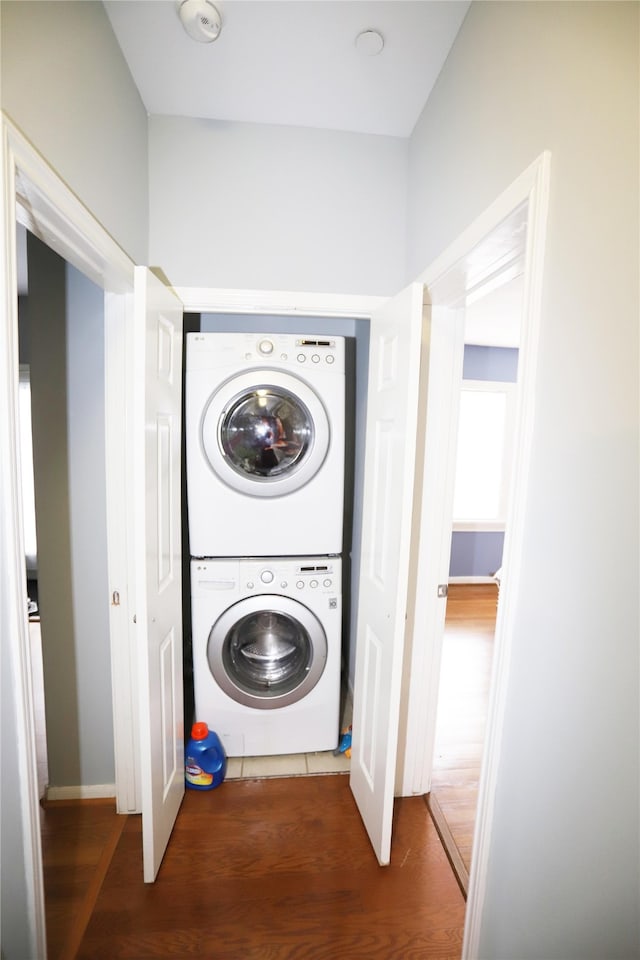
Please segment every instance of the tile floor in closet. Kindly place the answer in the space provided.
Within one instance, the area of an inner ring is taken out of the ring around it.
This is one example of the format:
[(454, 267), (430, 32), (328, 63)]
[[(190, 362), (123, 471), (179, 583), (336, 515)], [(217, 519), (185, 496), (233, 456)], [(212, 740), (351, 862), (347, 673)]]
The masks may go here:
[[(245, 779), (305, 775), (337, 774), (349, 772), (350, 760), (344, 753), (335, 756), (332, 751), (260, 757), (229, 758), (227, 762), (226, 779)], [(340, 730), (345, 730), (352, 721), (352, 696), (348, 694), (343, 709)]]

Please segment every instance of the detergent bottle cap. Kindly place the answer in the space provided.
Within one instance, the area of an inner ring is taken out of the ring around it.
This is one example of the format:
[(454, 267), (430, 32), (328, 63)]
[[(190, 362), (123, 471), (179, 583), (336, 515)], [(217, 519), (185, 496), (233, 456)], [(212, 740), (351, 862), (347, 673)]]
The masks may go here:
[(202, 740), (207, 737), (209, 732), (207, 724), (204, 722), (197, 722), (193, 724), (191, 732), (191, 738), (195, 740)]

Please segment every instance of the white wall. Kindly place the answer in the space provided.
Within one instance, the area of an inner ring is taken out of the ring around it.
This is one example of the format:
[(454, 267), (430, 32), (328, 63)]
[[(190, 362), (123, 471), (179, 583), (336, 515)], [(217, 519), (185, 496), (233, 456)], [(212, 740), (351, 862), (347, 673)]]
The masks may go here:
[(638, 3), (500, 3), (474, 2), (411, 140), (407, 278), (421, 271), (545, 148), (552, 152), (552, 175), (533, 457), (527, 513), (523, 581), (516, 628), (479, 955), (484, 960), (596, 960), (638, 957), (638, 786), (639, 782), (638, 665), (638, 208)]
[(0, 106), (133, 259), (144, 264), (147, 259), (148, 200), (147, 179), (147, 117), (101, 2), (86, 2), (4, 0), (0, 5), (1, 64)]
[(150, 118), (150, 263), (161, 267), (174, 285), (371, 294), (390, 294), (400, 288), (404, 267), (407, 140), (396, 138), (282, 127), (163, 117)]

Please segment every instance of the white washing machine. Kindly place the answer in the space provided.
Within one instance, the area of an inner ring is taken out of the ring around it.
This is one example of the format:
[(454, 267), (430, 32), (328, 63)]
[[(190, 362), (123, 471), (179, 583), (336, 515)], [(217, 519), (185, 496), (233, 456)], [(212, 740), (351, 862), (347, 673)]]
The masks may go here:
[(191, 560), (193, 666), (194, 670), (195, 720), (206, 722), (220, 737), (229, 756), (258, 756), (334, 750), (339, 738), (341, 651), (341, 562), (339, 558)]
[(186, 370), (186, 445), (190, 554), (196, 557), (308, 556), (342, 552), (344, 473), (345, 373), (344, 338), (285, 334), (227, 333), (196, 333), (187, 335)]

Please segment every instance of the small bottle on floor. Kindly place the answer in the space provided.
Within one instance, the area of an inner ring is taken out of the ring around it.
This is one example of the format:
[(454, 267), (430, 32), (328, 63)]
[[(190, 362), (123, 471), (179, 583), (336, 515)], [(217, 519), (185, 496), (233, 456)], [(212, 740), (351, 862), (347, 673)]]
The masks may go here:
[(193, 724), (191, 735), (185, 751), (185, 780), (187, 788), (198, 790), (209, 790), (218, 786), (223, 782), (226, 771), (226, 755), (222, 744), (217, 734), (209, 730), (207, 724), (203, 722), (198, 722)]

